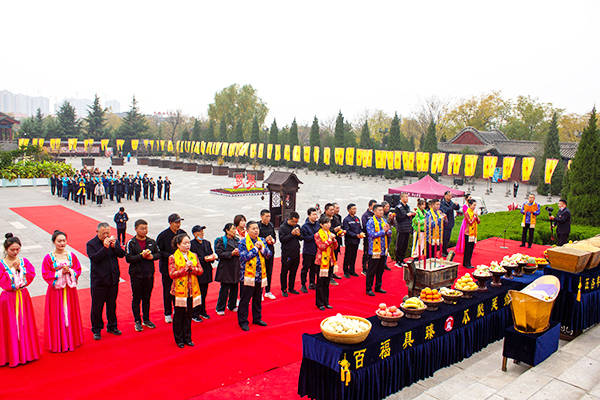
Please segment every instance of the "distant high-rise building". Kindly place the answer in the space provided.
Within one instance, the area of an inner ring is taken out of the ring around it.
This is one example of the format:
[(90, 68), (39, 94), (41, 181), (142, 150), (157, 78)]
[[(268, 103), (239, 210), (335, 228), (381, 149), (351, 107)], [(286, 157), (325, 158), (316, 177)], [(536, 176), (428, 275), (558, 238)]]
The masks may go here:
[(49, 114), (49, 99), (45, 97), (34, 97), (21, 94), (15, 94), (5, 90), (0, 90), (0, 112), (9, 113), (19, 117), (26, 117), (35, 115), (38, 108), (40, 109), (42, 114), (47, 115)]

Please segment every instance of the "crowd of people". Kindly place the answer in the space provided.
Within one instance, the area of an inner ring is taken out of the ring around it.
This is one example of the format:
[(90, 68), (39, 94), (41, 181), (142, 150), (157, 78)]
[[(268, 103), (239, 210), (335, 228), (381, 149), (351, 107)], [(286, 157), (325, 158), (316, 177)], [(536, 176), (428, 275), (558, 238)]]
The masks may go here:
[(119, 203), (123, 200), (134, 200), (139, 203), (140, 199), (155, 201), (155, 194), (158, 199), (170, 200), (170, 194), (172, 183), (167, 176), (155, 179), (144, 172), (142, 176), (138, 170), (136, 175), (116, 172), (111, 167), (103, 173), (98, 168), (88, 169), (84, 167), (73, 176), (62, 176), (52, 175), (50, 179), (50, 187), (52, 195), (56, 195), (83, 205), (90, 201), (101, 207), (105, 198)]
[[(273, 260), (276, 244), (281, 245), (281, 263), (280, 280), (282, 297), (315, 291), (315, 306), (320, 310), (332, 309), (328, 288), (343, 277), (337, 274), (340, 263), (345, 280), (358, 277), (355, 266), (359, 260), (366, 278), (365, 292), (369, 297), (383, 292), (383, 277), (386, 270), (393, 225), (397, 232), (395, 255), (396, 266), (401, 267), (407, 255), (420, 259), (447, 256), (449, 238), (454, 225), (455, 212), (460, 209), (448, 191), (441, 201), (418, 199), (416, 208), (408, 207), (408, 194), (401, 194), (399, 204), (393, 208), (386, 202), (369, 201), (367, 209), (358, 217), (356, 203), (346, 205), (347, 215), (342, 219), (338, 203), (327, 203), (322, 213), (319, 206), (308, 208), (303, 225), (297, 212), (289, 212), (276, 234), (269, 210), (262, 210), (257, 220), (247, 220), (244, 215), (237, 215), (223, 227), (223, 234), (212, 242), (205, 238), (205, 225), (193, 225), (190, 236), (181, 226), (183, 219), (177, 214), (168, 215), (168, 226), (154, 239), (148, 237), (148, 222), (142, 219), (134, 221), (135, 236), (125, 242), (128, 217), (123, 207), (114, 215), (118, 236), (112, 236), (110, 225), (105, 222), (99, 223), (95, 236), (87, 242), (86, 251), (91, 263), (91, 328), (94, 340), (100, 340), (105, 325), (102, 315), (106, 307), (106, 331), (114, 335), (122, 335), (117, 323), (116, 302), (119, 293), (119, 258), (124, 258), (129, 265), (134, 329), (139, 332), (157, 327), (150, 319), (150, 301), (153, 290), (156, 260), (161, 274), (164, 322), (172, 324), (174, 340), (178, 347), (193, 346), (191, 324), (211, 318), (205, 305), (208, 288), (214, 280), (220, 284), (215, 313), (222, 317), (227, 311), (237, 313), (238, 326), (244, 331), (250, 330), (250, 303), (253, 325), (267, 326), (262, 317), (262, 301), (277, 298), (272, 292)], [(0, 271), (0, 328), (0, 364), (14, 366), (39, 358), (40, 348), (31, 300), (26, 288), (35, 279), (35, 267), (25, 258), (20, 256), (21, 242), (17, 237), (7, 233)], [(45, 345), (52, 352), (72, 351), (84, 341), (76, 283), (81, 275), (81, 265), (75, 254), (67, 250), (67, 234), (58, 230), (50, 236), (55, 249), (46, 255), (42, 263), (42, 277), (48, 284), (44, 322)], [(462, 208), (464, 216), (455, 252), (464, 253), (463, 266), (470, 268), (480, 220), (476, 202), (467, 193)], [(535, 226), (535, 199), (530, 196), (529, 201), (522, 207), (524, 234)], [(565, 201), (561, 199), (558, 220), (564, 220), (569, 216)], [(301, 263), (300, 291), (296, 290), (296, 275)], [(363, 260), (356, 259), (361, 240), (363, 244)], [(342, 243), (345, 247), (343, 261), (338, 260)], [(412, 250), (408, 255), (409, 239), (412, 234)]]

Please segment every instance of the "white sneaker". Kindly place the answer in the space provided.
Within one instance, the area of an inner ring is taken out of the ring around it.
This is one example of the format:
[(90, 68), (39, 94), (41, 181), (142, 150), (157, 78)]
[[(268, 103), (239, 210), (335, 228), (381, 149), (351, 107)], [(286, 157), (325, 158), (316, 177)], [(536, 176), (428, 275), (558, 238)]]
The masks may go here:
[(165, 315), (165, 323), (172, 323), (172, 316), (170, 315)]
[(265, 298), (266, 297), (272, 300), (276, 299), (276, 296), (271, 293), (272, 292), (268, 292), (265, 294)]
[(234, 312), (237, 312), (238, 311), (238, 307), (236, 307), (232, 310), (230, 311)]
[(225, 315), (225, 312), (223, 311), (217, 311), (216, 313), (218, 314), (216, 315), (223, 316)]
[(264, 301), (264, 295), (261, 295), (261, 301)]
[(237, 298), (236, 305), (236, 309), (239, 305), (240, 300), (238, 299)]

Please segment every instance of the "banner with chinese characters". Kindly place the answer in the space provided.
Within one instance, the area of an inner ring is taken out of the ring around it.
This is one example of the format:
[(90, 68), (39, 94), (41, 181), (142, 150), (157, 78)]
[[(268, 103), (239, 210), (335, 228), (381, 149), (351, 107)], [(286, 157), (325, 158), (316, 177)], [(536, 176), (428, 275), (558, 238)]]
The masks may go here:
[(551, 180), (554, 172), (558, 164), (559, 160), (550, 158), (546, 159), (545, 168), (545, 173), (544, 178), (545, 184), (551, 184)]
[(254, 159), (255, 157), (256, 159), (257, 151), (257, 145), (256, 143), (252, 143), (250, 146), (250, 158)]
[(262, 143), (261, 142), (258, 146), (258, 157), (259, 159), (263, 159), (264, 157), (264, 144)]
[[(221, 148), (221, 156), (223, 157), (227, 156), (230, 157), (234, 155), (235, 153), (236, 148), (234, 143), (231, 143), (231, 146), (229, 143), (225, 142), (223, 142)], [(231, 148), (231, 154), (228, 152), (229, 148)]]
[(394, 169), (399, 170), (403, 169), (402, 168), (402, 151), (396, 150), (394, 152)]
[(363, 162), (363, 158), (364, 150), (362, 149), (356, 149), (355, 152), (356, 160), (355, 158), (356, 164), (356, 166), (360, 167), (364, 167)]
[(325, 165), (330, 165), (331, 152), (331, 148), (327, 147), (324, 148), (323, 157), (323, 161)]
[(483, 179), (488, 179), (492, 178), (493, 175), (496, 167), (497, 161), (498, 160), (497, 156), (484, 156), (483, 159)]
[(448, 159), (447, 171), (448, 175), (458, 175), (460, 171), (460, 168), (462, 160), (462, 154), (449, 154)]
[(267, 144), (267, 159), (272, 159), (273, 157), (273, 148), (274, 148), (273, 144)]
[[(27, 147), (30, 139), (26, 138), (19, 138), (18, 141), (18, 147)], [(70, 149), (70, 144), (69, 146), (69, 151)], [(71, 140), (70, 138), (69, 140)]]
[(340, 148), (336, 147), (334, 150), (334, 154), (335, 164), (341, 166), (345, 165), (344, 164), (344, 148)]
[(505, 181), (509, 181), (511, 178), (515, 163), (516, 157), (503, 157), (502, 176), (502, 180)]
[(445, 153), (435, 153), (431, 155), (431, 173), (437, 174), (438, 173), (442, 173), (443, 171), (444, 164), (445, 158)]
[(522, 160), (522, 181), (526, 182), (529, 181), (534, 167), (535, 162), (535, 158), (533, 157), (524, 157)]
[(320, 147), (316, 146), (314, 146), (313, 149), (313, 161), (316, 165), (317, 164), (319, 163)]
[[(67, 145), (68, 143), (68, 148), (71, 152), (72, 151), (76, 150), (77, 146), (77, 143), (78, 139), (76, 138), (68, 138)], [(28, 139), (27, 140), (28, 142)]]
[(405, 171), (414, 171), (415, 152), (404, 151), (402, 153), (403, 166)]
[[(131, 147), (133, 151), (136, 151), (138, 149), (139, 141), (138, 139), (132, 139), (131, 142)], [(122, 150), (122, 145), (121, 148)]]
[(38, 145), (41, 149), (44, 145), (44, 143), (45, 139), (43, 138), (39, 138), (38, 141)]
[(345, 149), (345, 161), (346, 165), (353, 166), (354, 166), (355, 150), (355, 148), (351, 147), (349, 147)]
[(375, 168), (380, 169), (386, 168), (385, 167), (386, 158), (384, 150), (375, 150)]
[(273, 147), (275, 147), (275, 155), (274, 157), (275, 161), (280, 161), (281, 159), (282, 154), (281, 153), (281, 145), (279, 144), (277, 144)]
[(311, 159), (311, 147), (309, 146), (303, 146), (303, 161), (306, 163), (310, 163)]
[(465, 157), (464, 176), (469, 177), (470, 177), (474, 176), (476, 168), (478, 157), (478, 155), (465, 155)]
[(291, 157), (289, 156), (291, 156), (290, 152), (291, 153), (290, 145), (284, 145), (284, 160), (286, 161), (290, 161)]
[(429, 153), (427, 152), (417, 152), (416, 154), (417, 172), (427, 172), (429, 169)]
[(301, 160), (301, 146), (297, 145), (294, 145), (293, 150), (292, 158), (294, 162), (300, 162)]

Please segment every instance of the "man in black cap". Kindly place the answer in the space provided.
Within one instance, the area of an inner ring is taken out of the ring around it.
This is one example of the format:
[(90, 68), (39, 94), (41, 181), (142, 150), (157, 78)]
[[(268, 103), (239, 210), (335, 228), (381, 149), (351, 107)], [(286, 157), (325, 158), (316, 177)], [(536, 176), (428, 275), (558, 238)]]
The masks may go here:
[(195, 225), (192, 229), (193, 239), (191, 243), (190, 251), (196, 254), (203, 269), (202, 275), (197, 276), (201, 294), (201, 304), (193, 309), (192, 320), (195, 322), (202, 322), (201, 318), (208, 319), (210, 318), (206, 310), (206, 299), (209, 283), (213, 281), (212, 264), (218, 257), (213, 251), (210, 241), (204, 239), (204, 234), (205, 226)]
[(169, 275), (168, 260), (169, 258), (175, 251), (172, 245), (172, 241), (175, 236), (182, 233), (186, 233), (185, 231), (180, 229), (182, 218), (177, 214), (175, 213), (168, 216), (169, 227), (159, 234), (156, 241), (160, 251), (159, 270), (162, 276), (163, 296), (165, 323), (172, 323), (172, 315), (174, 303), (174, 297), (171, 293), (172, 280)]
[(118, 212), (114, 215), (114, 222), (116, 223), (117, 233), (117, 238), (120, 243), (125, 243), (126, 233), (126, 224), (128, 220), (128, 215), (125, 211), (124, 207), (120, 207)]

